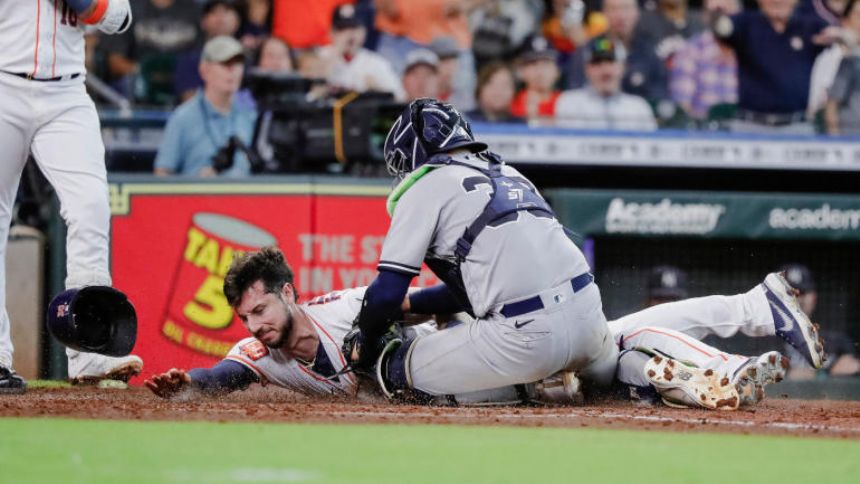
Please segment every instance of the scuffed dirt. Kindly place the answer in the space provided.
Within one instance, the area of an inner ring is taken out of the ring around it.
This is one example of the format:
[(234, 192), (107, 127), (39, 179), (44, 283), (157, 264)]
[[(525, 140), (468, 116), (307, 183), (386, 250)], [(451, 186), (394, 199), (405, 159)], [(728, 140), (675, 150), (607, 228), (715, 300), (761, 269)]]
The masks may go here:
[(795, 435), (860, 439), (860, 401), (813, 401), (773, 398), (765, 400), (755, 408), (736, 411), (680, 410), (660, 406), (642, 407), (623, 401), (592, 402), (579, 407), (513, 407), (457, 408), (394, 405), (386, 403), (369, 403), (341, 400), (314, 400), (279, 389), (257, 388), (215, 399), (207, 398), (162, 400), (143, 388), (109, 390), (90, 387), (76, 387), (69, 389), (32, 389), (23, 395), (0, 395), (0, 417), (63, 417), (87, 419), (115, 419), (120, 420), (276, 422), (437, 424), (522, 426), (531, 427), (587, 427), (640, 430), (649, 429), (665, 431)]

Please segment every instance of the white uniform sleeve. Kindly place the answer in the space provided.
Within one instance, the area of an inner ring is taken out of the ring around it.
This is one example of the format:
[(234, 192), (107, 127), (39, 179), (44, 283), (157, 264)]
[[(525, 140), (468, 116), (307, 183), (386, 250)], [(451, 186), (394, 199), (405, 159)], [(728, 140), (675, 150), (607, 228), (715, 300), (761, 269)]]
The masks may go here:
[(438, 172), (431, 172), (412, 186), (399, 200), (383, 245), (377, 269), (391, 271), (416, 276), (420, 273), (420, 268), (436, 231), (438, 218), (441, 211), (442, 197), (432, 194), (439, 181), (435, 176)]

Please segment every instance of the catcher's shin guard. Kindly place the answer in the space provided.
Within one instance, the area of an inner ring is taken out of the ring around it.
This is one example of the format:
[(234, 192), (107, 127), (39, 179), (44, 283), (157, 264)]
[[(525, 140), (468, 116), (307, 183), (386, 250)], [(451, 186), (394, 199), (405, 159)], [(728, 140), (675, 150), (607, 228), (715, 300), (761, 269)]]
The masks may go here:
[(404, 403), (425, 404), (430, 403), (434, 398), (430, 395), (412, 387), (410, 371), (410, 362), (412, 350), (416, 339), (393, 339), (386, 344), (377, 360), (375, 367), (375, 378), (382, 392), (389, 400)]

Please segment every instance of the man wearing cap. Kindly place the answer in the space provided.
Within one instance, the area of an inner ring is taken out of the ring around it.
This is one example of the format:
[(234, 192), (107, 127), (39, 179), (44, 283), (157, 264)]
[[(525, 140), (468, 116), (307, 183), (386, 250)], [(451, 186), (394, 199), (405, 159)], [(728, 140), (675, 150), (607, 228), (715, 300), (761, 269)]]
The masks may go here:
[(648, 286), (648, 300), (645, 307), (649, 307), (661, 304), (686, 299), (688, 296), (688, 280), (687, 273), (676, 266), (666, 265), (661, 265), (653, 268), (649, 277)]
[(621, 92), (621, 85), (624, 67), (618, 50), (612, 40), (607, 37), (599, 37), (592, 40), (587, 47), (586, 77), (588, 82), (584, 88), (565, 92), (559, 97), (556, 106), (556, 120), (558, 125), (581, 129), (594, 129), (640, 131), (652, 131), (658, 129), (652, 110), (646, 101), (640, 97)]
[(333, 87), (359, 92), (375, 91), (392, 93), (398, 101), (404, 98), (403, 88), (397, 75), (388, 61), (378, 54), (363, 47), (367, 31), (357, 16), (355, 6), (345, 3), (334, 10), (332, 21), (331, 44), (320, 50), (320, 57), (328, 70), (327, 81)]
[(411, 51), (407, 57), (403, 77), (403, 84), (405, 92), (406, 101), (410, 102), (422, 98), (436, 98), (440, 92), (439, 59), (432, 51), (422, 48)]
[(561, 74), (556, 63), (557, 53), (545, 38), (537, 36), (526, 41), (522, 52), (518, 58), (518, 66), (517, 73), (526, 86), (515, 96), (511, 106), (511, 113), (515, 116), (531, 120), (542, 119), (553, 119), (556, 114), (556, 101), (561, 93), (555, 86)]
[[(847, 376), (860, 374), (860, 359), (853, 340), (846, 332), (836, 329), (829, 329), (821, 332), (827, 356), (824, 369), (830, 376)], [(797, 300), (801, 310), (811, 318), (816, 309), (818, 300), (817, 286), (812, 271), (805, 265), (798, 263), (787, 263), (780, 268), (789, 284), (797, 291)], [(792, 368), (789, 376), (794, 379), (805, 379), (815, 377), (815, 371), (797, 350), (786, 344), (786, 355), (791, 358)]]
[[(169, 118), (155, 162), (155, 175), (177, 174), (195, 176), (216, 176), (213, 166), (213, 159), (220, 149), (231, 143), (231, 138), (235, 137), (248, 146), (251, 142), (256, 115), (253, 111), (240, 107), (236, 102), (236, 96), (242, 81), (245, 60), (242, 46), (236, 39), (226, 36), (217, 36), (204, 45), (198, 70), (204, 82), (204, 88), (196, 92), (193, 97), (178, 107)], [(229, 176), (244, 176), (250, 173), (249, 162), (244, 154), (235, 152), (232, 167), (223, 173)]]
[(178, 56), (174, 78), (174, 89), (180, 101), (184, 101), (193, 96), (197, 89), (203, 86), (203, 80), (200, 76), (197, 67), (200, 62), (202, 50), (201, 44), (217, 36), (236, 36), (241, 23), (241, 13), (237, 4), (234, 0), (209, 0), (202, 6), (202, 14), (200, 18), (200, 26), (203, 37), (194, 48)]

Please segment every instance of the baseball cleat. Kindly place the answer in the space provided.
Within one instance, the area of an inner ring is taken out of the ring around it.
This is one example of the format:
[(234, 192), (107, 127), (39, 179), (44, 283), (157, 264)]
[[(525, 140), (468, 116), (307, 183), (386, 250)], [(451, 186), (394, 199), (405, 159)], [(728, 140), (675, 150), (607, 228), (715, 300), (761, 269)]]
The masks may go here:
[(4, 366), (0, 366), (0, 395), (7, 394), (20, 394), (25, 393), (27, 384), (25, 380), (12, 369)]
[(704, 408), (714, 410), (737, 410), (740, 400), (735, 386), (731, 384), (728, 378), (719, 376), (711, 369), (705, 370), (685, 365), (672, 359), (659, 356), (655, 356), (646, 363), (644, 370), (645, 376), (658, 392), (664, 404), (671, 407), (680, 408)]
[(735, 373), (734, 384), (740, 398), (740, 406), (750, 406), (758, 404), (765, 396), (764, 387), (768, 384), (781, 382), (785, 377), (790, 365), (789, 359), (776, 351), (770, 351), (756, 358), (750, 358), (747, 364), (742, 367)]
[(134, 355), (122, 357), (110, 357), (93, 353), (76, 352), (69, 356), (68, 367), (69, 381), (74, 385), (98, 384), (103, 380), (115, 380), (127, 382), (142, 371), (143, 365), (142, 359)]
[(787, 282), (782, 273), (771, 273), (765, 279), (762, 285), (772, 313), (776, 334), (800, 352), (815, 369), (821, 368), (825, 358), (823, 343), (818, 334), (817, 328), (800, 308), (796, 298), (798, 291)]

